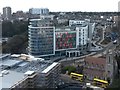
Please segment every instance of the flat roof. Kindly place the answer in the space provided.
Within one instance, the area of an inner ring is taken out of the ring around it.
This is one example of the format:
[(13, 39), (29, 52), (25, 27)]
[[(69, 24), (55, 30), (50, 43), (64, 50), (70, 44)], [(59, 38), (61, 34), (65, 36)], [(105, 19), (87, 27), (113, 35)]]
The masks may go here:
[(6, 59), (8, 60), (4, 60), (0, 61), (0, 67), (1, 65), (8, 66), (12, 66), (21, 62), (22, 62), (22, 60), (18, 60), (10, 59)]
[(44, 70), (43, 69), (42, 73), (47, 73), (49, 71), (59, 63), (55, 62), (49, 66)]
[(44, 59), (40, 58), (34, 58), (37, 60), (31, 59), (34, 60), (29, 62), (27, 61), (22, 60), (19, 58), (13, 58), (12, 60), (12, 57), (9, 57), (5, 58), (6, 59), (0, 61), (0, 68), (2, 68), (3, 66), (3, 69), (1, 69), (2, 71), (6, 70), (4, 67), (11, 66), (11, 68), (8, 68), (10, 69), (6, 71), (8, 72), (3, 73), (5, 74), (0, 73), (0, 81), (1, 79), (0, 84), (0, 90), (3, 88), (10, 88), (18, 82), (22, 80), (26, 77), (25, 74), (29, 75), (35, 72), (39, 72), (41, 73), (42, 71), (47, 72), (57, 64), (58, 63), (55, 63), (51, 65), (51, 63), (49, 62), (45, 62)]
[(24, 73), (26, 75), (30, 75), (34, 73), (34, 71), (28, 71)]
[(25, 62), (20, 63), (18, 66), (22, 67), (28, 64), (30, 62), (25, 61), (27, 62), (23, 61)]
[(39, 61), (32, 61), (26, 64), (23, 64), (23, 66), (19, 65), (16, 66), (22, 66), (20, 67), (19, 67), (13, 70), (15, 70), (15, 71), (24, 73), (28, 71), (42, 72), (43, 70), (47, 68), (50, 64), (48, 63), (43, 62)]
[(2, 61), (2, 58), (9, 56), (11, 54), (0, 54), (0, 61)]
[(17, 71), (12, 71), (8, 70), (9, 73), (6, 75), (2, 75), (4, 76), (0, 77), (0, 82), (1, 80), (0, 85), (0, 90), (3, 88), (9, 88), (13, 86), (13, 85), (19, 81), (21, 81), (24, 77), (24, 73), (16, 72)]

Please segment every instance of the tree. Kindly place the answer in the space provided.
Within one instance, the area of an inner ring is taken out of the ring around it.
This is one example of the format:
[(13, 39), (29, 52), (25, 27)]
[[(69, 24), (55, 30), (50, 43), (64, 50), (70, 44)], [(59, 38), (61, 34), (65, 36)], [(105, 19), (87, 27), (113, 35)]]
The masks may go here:
[(19, 35), (27, 31), (28, 29), (28, 21), (16, 21), (18, 20), (12, 22), (8, 21), (3, 21), (2, 24), (2, 36), (5, 37), (11, 37), (15, 35)]
[(64, 66), (66, 67), (62, 68), (62, 73), (66, 73), (67, 70), (69, 75), (71, 72), (75, 72), (76, 70), (77, 69), (73, 66)]
[(4, 37), (12, 37), (10, 38), (9, 38), (7, 43), (3, 43), (2, 46), (3, 44), (2, 49), (3, 53), (25, 53), (26, 51), (26, 49), (28, 45), (28, 21), (17, 21), (17, 20), (12, 22), (8, 21), (3, 21), (2, 26), (3, 26), (2, 31), (3, 38)]
[(4, 46), (3, 44), (3, 53), (20, 53), (25, 52), (26, 46), (27, 48), (28, 41), (26, 33), (21, 34), (23, 35), (16, 35), (14, 36), (10, 39), (8, 41)]
[(5, 37), (9, 37), (13, 36), (14, 32), (15, 32), (14, 29), (12, 22), (8, 21), (3, 21), (2, 24), (2, 36)]

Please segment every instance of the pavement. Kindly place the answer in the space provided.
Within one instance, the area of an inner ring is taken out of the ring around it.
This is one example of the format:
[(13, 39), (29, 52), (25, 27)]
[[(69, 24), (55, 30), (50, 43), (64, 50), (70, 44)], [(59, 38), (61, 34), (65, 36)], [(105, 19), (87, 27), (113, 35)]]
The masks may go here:
[(61, 74), (60, 76), (61, 80), (65, 82), (66, 83), (77, 83), (81, 84), (81, 82), (76, 80), (71, 79), (69, 75), (65, 74)]

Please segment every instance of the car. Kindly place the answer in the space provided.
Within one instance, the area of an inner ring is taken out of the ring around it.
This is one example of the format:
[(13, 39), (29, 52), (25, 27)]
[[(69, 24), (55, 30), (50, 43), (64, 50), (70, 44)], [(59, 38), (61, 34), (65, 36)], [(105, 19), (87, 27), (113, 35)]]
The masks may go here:
[(117, 44), (117, 40), (115, 40), (114, 39), (113, 44)]

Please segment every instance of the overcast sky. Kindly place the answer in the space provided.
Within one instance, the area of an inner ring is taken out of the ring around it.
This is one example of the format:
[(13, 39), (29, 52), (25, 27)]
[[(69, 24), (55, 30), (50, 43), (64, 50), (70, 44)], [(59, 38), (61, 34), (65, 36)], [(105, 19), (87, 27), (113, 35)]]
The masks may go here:
[(29, 8), (47, 8), (51, 11), (87, 11), (89, 12), (94, 11), (92, 12), (97, 11), (103, 12), (108, 11), (108, 12), (111, 11), (118, 11), (118, 1), (120, 0), (0, 0), (0, 11), (2, 14), (2, 8), (8, 6), (10, 6), (12, 8), (12, 12), (19, 11), (17, 10), (22, 10), (26, 12), (27, 10), (28, 12)]

